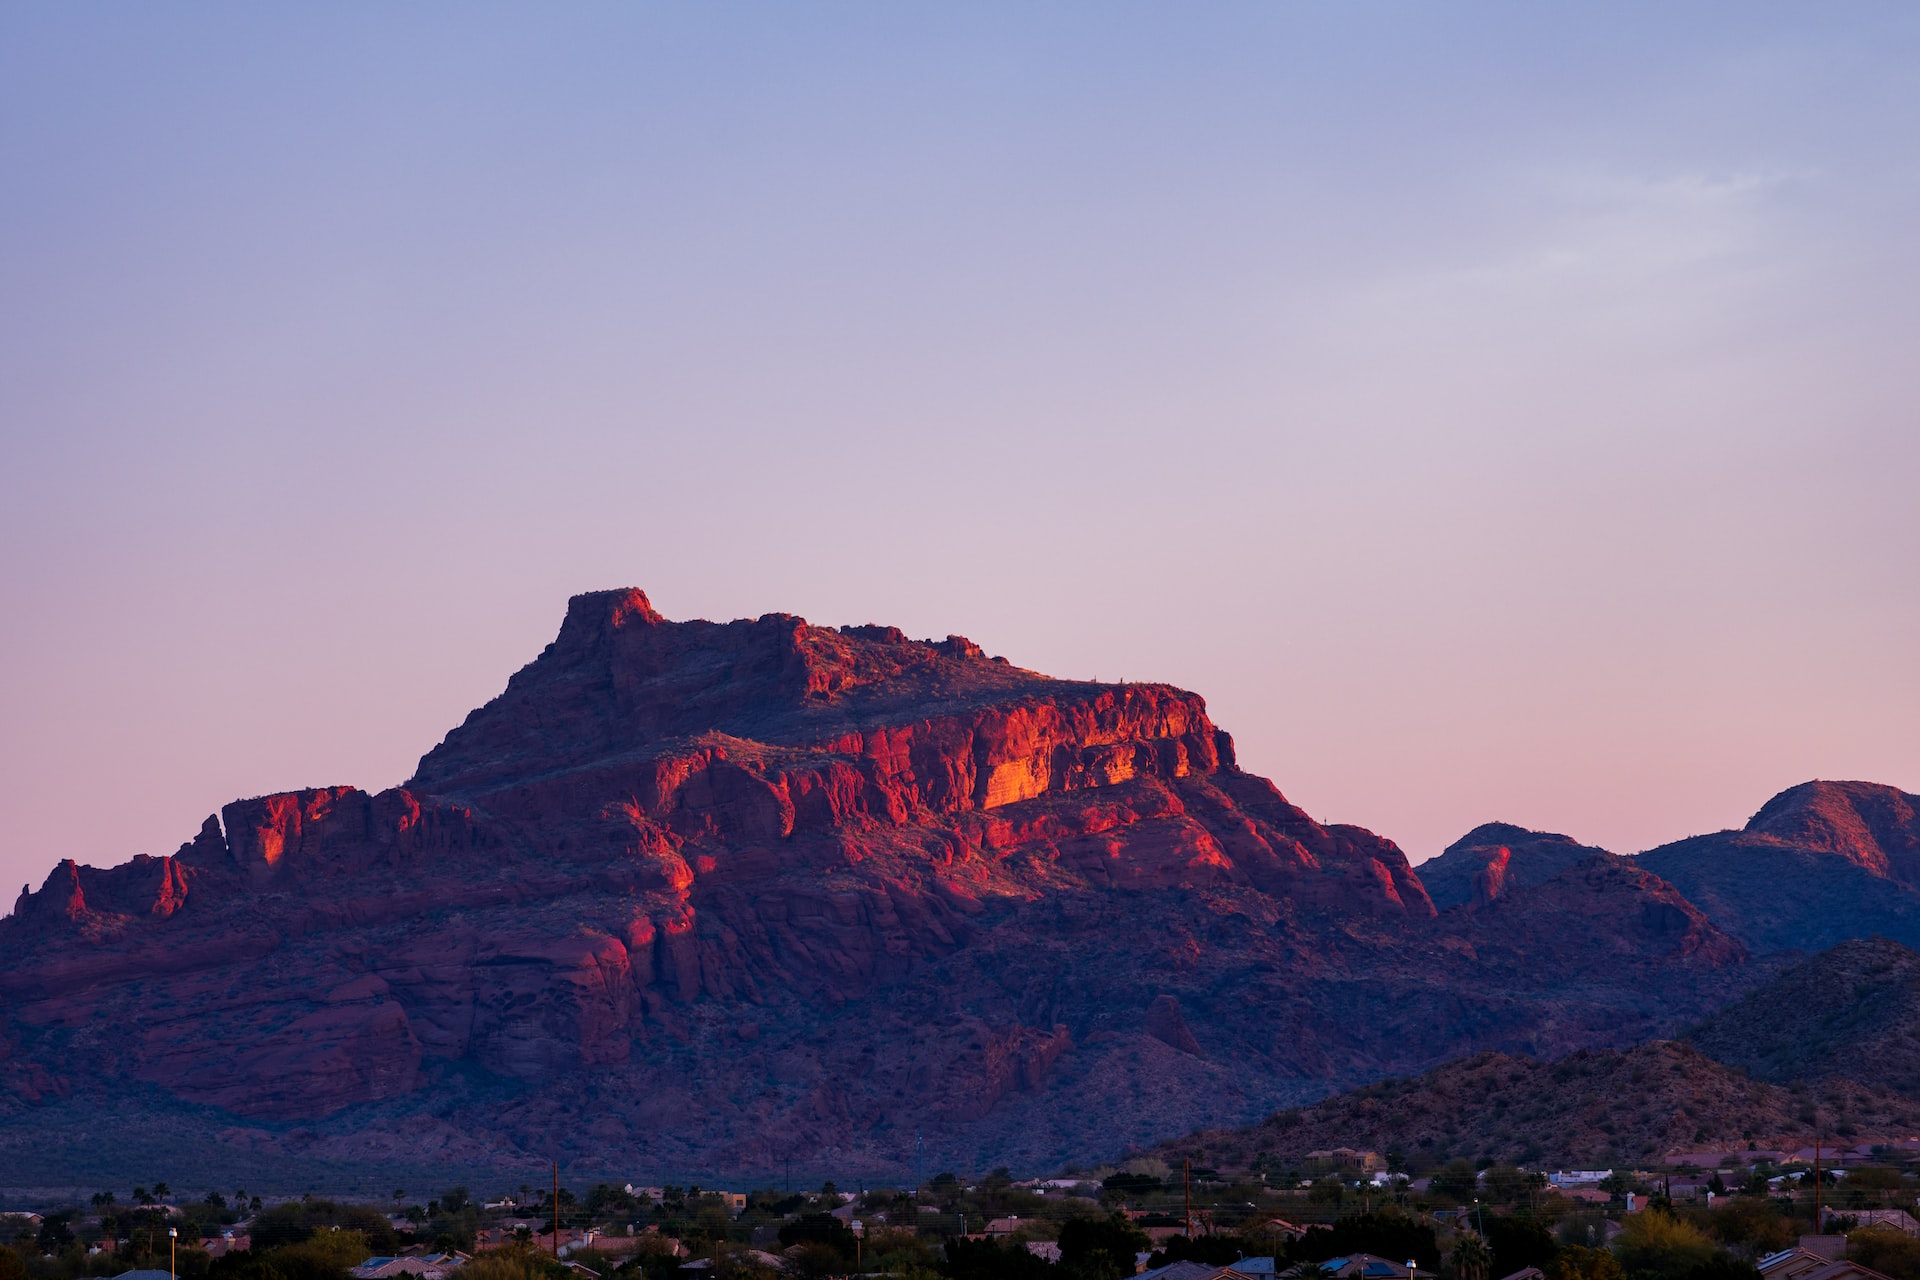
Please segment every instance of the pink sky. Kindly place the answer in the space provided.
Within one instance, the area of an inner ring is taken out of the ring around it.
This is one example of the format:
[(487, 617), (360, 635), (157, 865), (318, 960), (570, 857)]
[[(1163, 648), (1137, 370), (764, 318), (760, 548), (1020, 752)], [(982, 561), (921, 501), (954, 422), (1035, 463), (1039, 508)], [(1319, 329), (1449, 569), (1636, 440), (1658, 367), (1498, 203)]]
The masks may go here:
[(1508, 5), (914, 11), (895, 7), (510, 10), (8, 10), (0, 32), (0, 650), (0, 875), (37, 884), (54, 861), (168, 852), (239, 795), (330, 783), (385, 787), (552, 637), (569, 593), (638, 584), (669, 617), (795, 614), (970, 637), (1024, 665), (1066, 676), (1167, 680), (1202, 692), (1253, 768), (1318, 817), (1368, 825), (1422, 859), (1483, 820), (1560, 830), (1625, 852), (1742, 821), (1775, 791), (1815, 776), (1920, 786), (1920, 425), (1915, 422), (1920, 17), (1896, 4), (1830, 14), (1746, 4), (1612, 9), (1589, 20)]

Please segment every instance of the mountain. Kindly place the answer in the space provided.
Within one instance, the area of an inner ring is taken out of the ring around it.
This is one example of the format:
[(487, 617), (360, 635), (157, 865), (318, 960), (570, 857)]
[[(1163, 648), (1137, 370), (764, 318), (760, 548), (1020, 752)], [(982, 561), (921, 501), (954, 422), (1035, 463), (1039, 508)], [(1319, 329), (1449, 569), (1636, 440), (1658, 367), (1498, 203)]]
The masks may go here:
[(1689, 1033), (1689, 1040), (1704, 1053), (1774, 1083), (1847, 1078), (1909, 1095), (1920, 1094), (1920, 954), (1883, 938), (1844, 942), (1798, 964), (1720, 1012)]
[(1796, 1149), (1823, 1135), (1888, 1136), (1912, 1132), (1920, 1122), (1920, 1103), (1841, 1079), (1801, 1093), (1752, 1079), (1686, 1044), (1658, 1040), (1626, 1050), (1581, 1050), (1554, 1063), (1490, 1052), (1454, 1062), (1413, 1079), (1384, 1081), (1300, 1109), (1284, 1111), (1246, 1128), (1202, 1131), (1156, 1148), (1163, 1157), (1224, 1169), (1250, 1169), (1258, 1162), (1296, 1167), (1310, 1151), (1343, 1147), (1402, 1153), (1427, 1165), (1458, 1157), (1589, 1168), (1650, 1163), (1668, 1152), (1745, 1146)]
[(1770, 799), (1743, 829), (1690, 838), (1637, 855), (1635, 863), (1672, 883), (1723, 929), (1744, 941), (1755, 952), (1824, 950), (1846, 940), (1878, 935), (1920, 947), (1920, 798), (1877, 783), (1813, 781), (1790, 789)]
[(1517, 885), (1536, 885), (1594, 856), (1607, 855), (1604, 849), (1583, 845), (1564, 835), (1534, 831), (1495, 821), (1475, 828), (1435, 857), (1419, 865), (1418, 874), (1438, 910), (1473, 904), (1484, 905)]
[(916, 642), (890, 626), (820, 627), (781, 613), (727, 623), (667, 621), (637, 589), (575, 596), (553, 643), (428, 753), (405, 786), (373, 794), (346, 785), (309, 788), (229, 803), (175, 853), (100, 869), (63, 862), (0, 923), (0, 1159), (21, 1181), (152, 1175), (159, 1160), (311, 1186), (425, 1170), (532, 1168), (558, 1158), (571, 1173), (690, 1178), (774, 1173), (900, 1178), (925, 1167), (1041, 1167), (1225, 1123), (1486, 1049), (1546, 1056), (1671, 1033), (1766, 978), (1740, 946), (1653, 873), (1604, 857), (1498, 894), (1485, 910), (1439, 914), (1399, 848), (1362, 827), (1318, 824), (1237, 760), (1200, 696), (1167, 686), (1055, 680), (988, 655), (962, 637)]

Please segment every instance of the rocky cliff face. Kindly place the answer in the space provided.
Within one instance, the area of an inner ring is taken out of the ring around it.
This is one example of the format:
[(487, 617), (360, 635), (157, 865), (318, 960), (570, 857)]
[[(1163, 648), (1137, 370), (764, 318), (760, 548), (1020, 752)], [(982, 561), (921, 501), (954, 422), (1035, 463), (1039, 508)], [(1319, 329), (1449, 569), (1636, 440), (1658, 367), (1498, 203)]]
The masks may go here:
[(207, 1109), (208, 1125), (255, 1152), (285, 1143), (351, 1163), (430, 1123), (456, 1133), (468, 1160), (505, 1164), (557, 1154), (582, 1170), (770, 1171), (796, 1156), (897, 1178), (914, 1162), (1032, 1165), (1086, 1157), (1487, 1048), (1540, 1052), (1619, 1042), (1699, 1015), (1752, 981), (1743, 951), (1654, 875), (1605, 864), (1487, 895), (1488, 910), (1443, 918), (1395, 845), (1361, 828), (1316, 824), (1265, 780), (1242, 771), (1199, 696), (1163, 685), (1058, 681), (989, 657), (964, 638), (914, 642), (890, 627), (820, 628), (781, 614), (725, 624), (666, 621), (637, 590), (576, 596), (554, 643), (426, 756), (405, 787), (375, 794), (334, 786), (230, 803), (171, 858), (143, 858), (105, 871), (63, 863), (0, 924), (7, 1128), (29, 1134), (55, 1098), (165, 1096)]

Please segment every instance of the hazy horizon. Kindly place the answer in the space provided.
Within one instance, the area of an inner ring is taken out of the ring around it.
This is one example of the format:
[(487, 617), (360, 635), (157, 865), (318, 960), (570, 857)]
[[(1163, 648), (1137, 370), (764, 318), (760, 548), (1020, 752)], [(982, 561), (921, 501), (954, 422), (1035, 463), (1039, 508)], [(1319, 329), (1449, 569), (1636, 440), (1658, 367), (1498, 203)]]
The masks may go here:
[(887, 622), (919, 637), (962, 633), (1023, 666), (1065, 677), (1162, 680), (1200, 692), (1241, 757), (1316, 818), (1366, 825), (1422, 860), (1482, 821), (1506, 820), (1626, 852), (1742, 823), (1774, 793), (1816, 777), (1920, 787), (1920, 431), (1915, 421), (1920, 14), (1905, 6), (1629, 5), (1581, 15), (1514, 4), (905, 9), (847, 3), (817, 8), (8, 9), (0, 25), (0, 590), (0, 876), (37, 885), (61, 857), (102, 865), (172, 851), (229, 800), (312, 785), (388, 786), (553, 637), (569, 594), (633, 584), (672, 619), (792, 612), (824, 624)]

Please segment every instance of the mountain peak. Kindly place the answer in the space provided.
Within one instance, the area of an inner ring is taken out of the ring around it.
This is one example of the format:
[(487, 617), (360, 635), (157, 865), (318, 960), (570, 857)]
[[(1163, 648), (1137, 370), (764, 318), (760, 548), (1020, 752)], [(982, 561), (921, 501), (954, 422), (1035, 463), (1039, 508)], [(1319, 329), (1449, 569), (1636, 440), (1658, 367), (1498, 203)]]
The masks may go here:
[(1540, 832), (1504, 822), (1490, 822), (1478, 826), (1416, 869), (1438, 909), (1470, 904), (1485, 905), (1518, 886), (1539, 885), (1578, 863), (1607, 851), (1582, 844), (1560, 833)]
[(1745, 834), (1768, 838), (1799, 849), (1837, 854), (1880, 875), (1920, 884), (1920, 798), (1888, 785), (1865, 782), (1815, 780), (1791, 788), (1770, 799), (1745, 826)]

